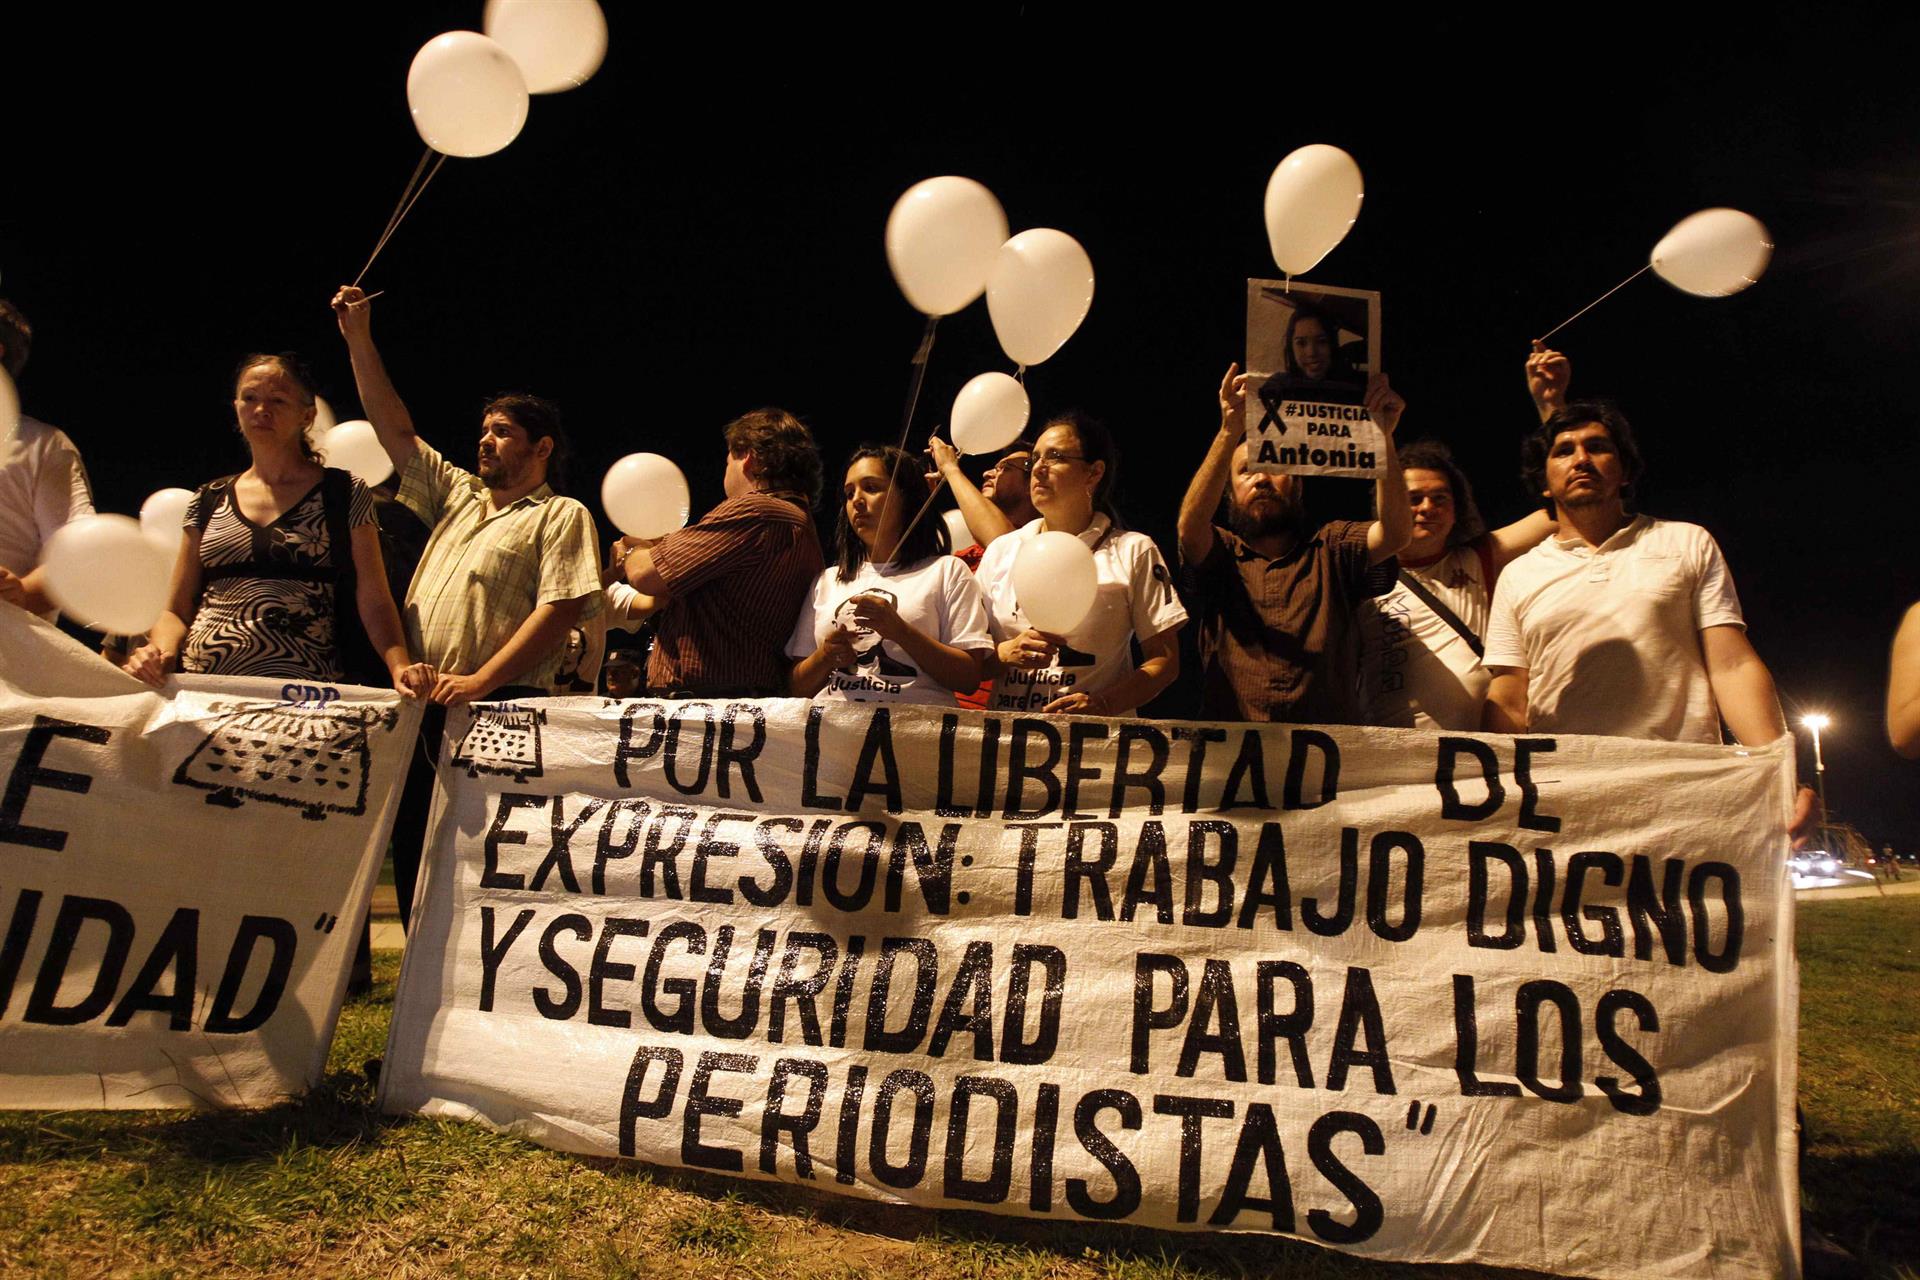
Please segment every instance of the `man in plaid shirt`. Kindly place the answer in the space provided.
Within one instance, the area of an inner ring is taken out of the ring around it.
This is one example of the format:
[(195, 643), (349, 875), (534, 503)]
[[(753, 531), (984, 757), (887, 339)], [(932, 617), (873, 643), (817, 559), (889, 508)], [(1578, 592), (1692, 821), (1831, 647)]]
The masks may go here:
[(411, 652), (439, 670), (421, 733), (428, 752), (415, 757), (394, 829), (396, 883), (403, 922), (408, 919), (446, 708), (477, 700), (545, 696), (563, 660), (568, 631), (600, 608), (601, 595), (593, 520), (583, 504), (555, 493), (551, 483), (564, 457), (565, 443), (556, 406), (533, 396), (498, 396), (483, 412), (475, 472), (457, 467), (416, 435), (410, 413), (389, 379), (370, 333), (370, 309), (362, 291), (348, 286), (337, 293), (332, 303), (350, 354), (362, 406), (400, 475), (399, 500), (433, 529), (406, 597), (404, 612)]

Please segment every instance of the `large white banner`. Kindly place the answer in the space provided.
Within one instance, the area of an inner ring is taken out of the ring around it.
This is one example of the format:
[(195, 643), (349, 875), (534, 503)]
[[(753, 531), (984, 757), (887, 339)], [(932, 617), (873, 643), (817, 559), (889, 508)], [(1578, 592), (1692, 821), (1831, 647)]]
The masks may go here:
[(1784, 745), (1760, 751), (1575, 737), (1437, 736), (1406, 731), (1041, 718), (793, 701), (658, 703), (575, 699), (476, 709), (450, 717), (424, 900), (414, 919), (383, 1076), (385, 1108), (472, 1119), (568, 1150), (777, 1179), (914, 1204), (1169, 1227), (1281, 1232), (1371, 1257), (1506, 1265), (1601, 1277), (1770, 1277), (1797, 1272), (1792, 921), (1784, 858), (1792, 769)]
[(40, 619), (0, 604), (0, 1010), (0, 1106), (14, 1108), (125, 1108), (264, 1105), (296, 1095), (319, 1080), (419, 719), (392, 691), (256, 679), (181, 678), (161, 694), (119, 672)]

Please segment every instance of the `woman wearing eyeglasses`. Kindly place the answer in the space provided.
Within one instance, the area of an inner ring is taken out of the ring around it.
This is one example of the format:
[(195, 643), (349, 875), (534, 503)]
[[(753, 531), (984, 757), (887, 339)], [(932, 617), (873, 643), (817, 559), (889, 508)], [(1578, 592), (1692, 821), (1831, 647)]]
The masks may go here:
[[(1130, 714), (1166, 688), (1179, 675), (1177, 632), (1188, 620), (1163, 557), (1149, 537), (1122, 528), (1111, 502), (1119, 461), (1111, 436), (1099, 421), (1076, 413), (1053, 419), (1035, 444), (1028, 484), (1030, 499), (1041, 517), (991, 543), (976, 575), (988, 598), (996, 648), (994, 690), (987, 710), (1120, 716)], [(1021, 548), (1042, 532), (1062, 531), (1079, 537), (1093, 551), (1097, 586), (1095, 603), (1082, 623), (1064, 636), (1044, 633), (1031, 628), (1014, 595), (1011, 571)], [(1137, 637), (1144, 659), (1135, 665), (1131, 642)]]

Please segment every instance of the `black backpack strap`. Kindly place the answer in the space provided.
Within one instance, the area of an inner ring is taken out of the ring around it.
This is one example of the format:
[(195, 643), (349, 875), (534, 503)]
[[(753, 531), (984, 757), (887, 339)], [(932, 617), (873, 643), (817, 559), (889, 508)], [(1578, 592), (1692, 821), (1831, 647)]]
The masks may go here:
[(1484, 645), (1481, 639), (1438, 597), (1407, 570), (1402, 568), (1397, 579), (1422, 603), (1462, 638), (1477, 658), (1484, 658)]
[(210, 481), (200, 486), (196, 494), (196, 504), (199, 510), (194, 527), (196, 534), (203, 534), (214, 513), (221, 497), (229, 493), (238, 477), (238, 473)]

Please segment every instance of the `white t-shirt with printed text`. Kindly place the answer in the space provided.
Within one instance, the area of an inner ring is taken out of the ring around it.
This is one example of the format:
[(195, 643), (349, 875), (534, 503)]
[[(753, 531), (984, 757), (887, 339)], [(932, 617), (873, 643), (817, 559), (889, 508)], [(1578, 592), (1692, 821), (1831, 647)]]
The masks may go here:
[(897, 645), (851, 622), (849, 601), (857, 595), (888, 594), (903, 621), (940, 643), (966, 651), (992, 650), (985, 599), (965, 565), (952, 555), (941, 555), (909, 566), (863, 563), (851, 579), (840, 580), (838, 566), (830, 566), (817, 577), (802, 607), (785, 652), (797, 661), (815, 652), (838, 621), (856, 633), (856, 664), (850, 668), (834, 670), (814, 699), (909, 703), (953, 706), (954, 692), (918, 668), (911, 656)]
[(1654, 519), (1638, 515), (1596, 549), (1576, 537), (1551, 538), (1509, 564), (1500, 577), (1492, 605), (1484, 659), (1486, 666), (1527, 671), (1529, 731), (1578, 733), (1717, 744), (1722, 741), (1719, 716), (1707, 675), (1699, 632), (1711, 626), (1745, 624), (1726, 563), (1713, 537), (1698, 525)]
[[(1478, 731), (1490, 675), (1467, 641), (1398, 579), (1387, 595), (1361, 601), (1358, 609), (1364, 724), (1455, 731)], [(1402, 572), (1413, 576), (1483, 641), (1487, 630), (1491, 596), (1484, 560), (1473, 544), (1454, 547), (1435, 562), (1422, 566), (1402, 565)]]
[[(1130, 639), (1149, 639), (1182, 626), (1189, 618), (1175, 591), (1168, 567), (1152, 539), (1138, 532), (1112, 530), (1108, 517), (1096, 514), (1091, 525), (1077, 536), (1093, 551), (1097, 590), (1094, 604), (1081, 624), (1063, 637), (1066, 642), (1047, 667), (1030, 670), (1007, 669), (996, 679), (987, 710), (1034, 712), (1068, 692), (1099, 692), (1115, 683), (1134, 667)], [(986, 550), (976, 575), (988, 598), (993, 636), (999, 642), (1016, 636), (1031, 626), (1015, 598), (1012, 581), (1013, 564), (1021, 548), (1043, 531), (1044, 520), (1036, 520), (995, 540)], [(1136, 708), (1110, 708), (1109, 715), (1129, 715)]]

